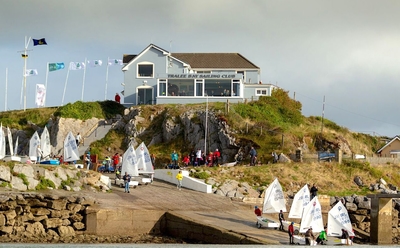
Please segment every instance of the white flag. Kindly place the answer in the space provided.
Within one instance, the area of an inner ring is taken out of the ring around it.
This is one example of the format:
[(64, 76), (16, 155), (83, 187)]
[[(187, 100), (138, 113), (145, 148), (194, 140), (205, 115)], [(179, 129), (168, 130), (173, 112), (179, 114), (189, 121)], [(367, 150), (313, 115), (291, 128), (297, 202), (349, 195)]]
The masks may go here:
[(85, 68), (85, 63), (83, 62), (70, 62), (70, 64), (69, 69), (72, 70), (80, 70)]
[(101, 66), (102, 64), (102, 60), (96, 60), (92, 61), (87, 61), (87, 63), (91, 65), (93, 67)]
[(36, 100), (35, 102), (38, 107), (43, 107), (45, 105), (45, 101), (46, 93), (45, 85), (41, 84), (36, 84)]
[(37, 69), (28, 69), (25, 71), (25, 75), (23, 76), (34, 76), (38, 75), (38, 73)]
[(123, 65), (123, 61), (120, 59), (108, 59), (108, 65)]

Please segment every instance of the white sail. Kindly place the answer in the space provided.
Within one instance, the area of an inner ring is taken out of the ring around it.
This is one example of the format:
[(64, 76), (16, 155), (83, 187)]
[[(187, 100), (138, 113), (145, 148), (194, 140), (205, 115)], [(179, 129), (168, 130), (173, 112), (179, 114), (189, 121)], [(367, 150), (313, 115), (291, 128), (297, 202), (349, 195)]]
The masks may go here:
[(0, 130), (0, 159), (3, 159), (5, 157), (6, 153), (6, 149), (5, 134), (1, 123)]
[(321, 207), (318, 197), (314, 197), (307, 205), (304, 210), (301, 222), (300, 231), (300, 233), (305, 233), (311, 226), (314, 232), (319, 232), (323, 230), (324, 230)]
[(137, 148), (136, 150), (137, 162), (138, 171), (142, 173), (154, 173), (154, 169), (152, 164), (149, 152), (143, 141)]
[(340, 200), (328, 213), (328, 224), (327, 231), (328, 231), (327, 235), (330, 236), (340, 236), (342, 235), (342, 231), (340, 230), (344, 229), (348, 231), (349, 236), (354, 236), (354, 234), (352, 226), (347, 210)]
[(37, 132), (35, 130), (35, 132), (31, 138), (30, 140), (29, 151), (29, 156), (30, 160), (36, 161), (37, 159), (37, 146), (40, 145), (40, 138)]
[(14, 149), (14, 155), (18, 155), (18, 144), (19, 136), (17, 136), (17, 137)]
[(296, 193), (293, 200), (292, 205), (289, 212), (288, 218), (302, 218), (303, 212), (305, 207), (306, 207), (310, 200), (310, 194), (307, 183), (300, 191)]
[(128, 148), (123, 155), (123, 160), (121, 170), (121, 174), (122, 176), (125, 175), (125, 172), (132, 176), (138, 176), (138, 170), (137, 163), (137, 159), (135, 150), (133, 146), (129, 146)]
[(13, 143), (12, 134), (8, 126), (7, 128), (7, 132), (9, 144), (10, 154), (12, 157), (14, 154)]
[(70, 131), (64, 141), (64, 160), (65, 162), (69, 162), (79, 160), (79, 153), (75, 138), (72, 133), (71, 131)]
[(265, 192), (263, 208), (263, 213), (278, 213), (281, 209), (283, 212), (287, 212), (286, 207), (283, 191), (281, 186), (277, 178), (269, 185)]
[(43, 156), (42, 156), (45, 160), (46, 158), (49, 159), (50, 157), (51, 151), (50, 136), (47, 128), (46, 125), (41, 135), (40, 140), (40, 145), (42, 152)]

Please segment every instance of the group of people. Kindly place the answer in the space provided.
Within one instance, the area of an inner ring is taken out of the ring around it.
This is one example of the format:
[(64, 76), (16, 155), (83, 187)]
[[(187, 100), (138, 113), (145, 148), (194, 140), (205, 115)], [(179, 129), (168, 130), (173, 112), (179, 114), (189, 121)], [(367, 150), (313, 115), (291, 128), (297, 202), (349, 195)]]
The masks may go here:
[[(328, 241), (327, 238), (327, 228), (325, 225), (324, 230), (322, 230), (319, 234), (317, 238), (316, 239), (312, 229), (314, 228), (310, 227), (305, 233), (305, 239), (306, 245), (313, 245), (314, 243), (319, 244), (324, 244)], [(288, 226), (289, 244), (295, 244), (294, 240), (295, 230), (294, 226), (294, 222), (290, 222), (292, 223)], [(280, 223), (279, 230), (281, 231), (285, 231), (284, 228), (283, 221), (285, 221), (284, 215), (282, 210), (279, 211), (278, 218)], [(354, 236), (349, 236), (349, 234), (346, 229), (342, 229), (342, 234), (340, 238), (353, 241)], [(260, 208), (257, 206), (255, 206), (254, 211), (255, 215), (258, 216), (262, 216), (262, 212)]]
[[(188, 166), (191, 165), (195, 167), (196, 166), (203, 166), (203, 165), (211, 167), (212, 166), (218, 166), (220, 162), (221, 158), (221, 154), (219, 150), (217, 149), (216, 148), (214, 152), (210, 152), (207, 156), (200, 150), (202, 149), (197, 149), (196, 153), (194, 150), (189, 154), (183, 157), (182, 161), (181, 161), (184, 166)], [(168, 167), (168, 168), (173, 169), (179, 169), (179, 157), (178, 153), (174, 150), (171, 154), (171, 163)]]

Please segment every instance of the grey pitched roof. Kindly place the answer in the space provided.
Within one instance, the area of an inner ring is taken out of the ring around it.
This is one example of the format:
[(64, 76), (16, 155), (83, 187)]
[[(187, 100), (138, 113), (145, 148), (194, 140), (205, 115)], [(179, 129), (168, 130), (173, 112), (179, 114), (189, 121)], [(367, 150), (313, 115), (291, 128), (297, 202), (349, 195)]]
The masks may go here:
[(203, 68), (224, 69), (228, 69), (232, 68), (241, 69), (259, 69), (259, 68), (240, 54), (238, 53), (171, 53), (171, 56), (185, 62), (185, 63), (190, 64), (191, 68)]

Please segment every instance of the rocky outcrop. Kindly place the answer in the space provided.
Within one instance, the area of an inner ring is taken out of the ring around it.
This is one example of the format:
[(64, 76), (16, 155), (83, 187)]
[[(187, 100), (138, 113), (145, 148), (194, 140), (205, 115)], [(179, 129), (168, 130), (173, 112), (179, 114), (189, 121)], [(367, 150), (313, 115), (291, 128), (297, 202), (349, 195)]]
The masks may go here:
[[(82, 137), (89, 135), (99, 125), (105, 121), (96, 118), (92, 118), (88, 120), (83, 121), (78, 119), (68, 118), (58, 118), (52, 116), (48, 121), (46, 126), (49, 131), (50, 135), (50, 142), (52, 146), (52, 150), (51, 151), (53, 155), (61, 155), (64, 142), (65, 138), (70, 130), (75, 136), (79, 131)], [(17, 150), (19, 155), (29, 155), (29, 143), (31, 136), (28, 136), (25, 131), (13, 129), (11, 129), (13, 140), (14, 145), (18, 136), (18, 146)], [(40, 127), (33, 123), (29, 122), (29, 126), (34, 130), (38, 132), (39, 136), (43, 133), (44, 127)], [(8, 149), (5, 154), (10, 154)], [(6, 150), (10, 146), (6, 145)], [(8, 144), (8, 139), (6, 139), (6, 143)]]
[[(212, 111), (208, 111), (207, 118), (205, 109), (191, 109), (186, 112), (176, 116), (171, 115), (168, 111), (155, 111), (154, 115), (150, 116), (150, 122), (157, 117), (163, 120), (159, 130), (152, 133), (153, 138), (148, 146), (161, 142), (168, 143), (177, 139), (183, 139), (188, 148), (195, 150), (199, 149), (204, 150), (206, 140), (207, 142), (207, 151), (214, 151), (218, 148), (221, 152), (221, 163), (232, 162), (242, 145), (237, 143), (232, 131), (224, 118), (222, 118), (220, 113)], [(144, 123), (149, 121), (142, 117), (141, 106), (137, 107), (131, 107), (129, 111), (125, 111), (124, 116), (113, 124), (113, 128), (123, 130), (126, 134), (126, 143), (133, 142), (132, 144), (137, 145), (133, 139), (144, 133), (149, 131), (144, 128)], [(207, 125), (207, 139), (205, 139), (205, 128)], [(248, 147), (243, 150), (249, 150)]]
[(39, 189), (62, 189), (70, 191), (81, 191), (82, 188), (91, 188), (94, 190), (100, 190), (105, 192), (109, 190), (110, 182), (109, 178), (93, 171), (89, 171), (81, 169), (77, 169), (72, 166), (59, 166), (55, 167), (51, 166), (29, 165), (16, 164), (11, 168), (5, 165), (0, 165), (0, 184), (4, 189), (23, 191)]

